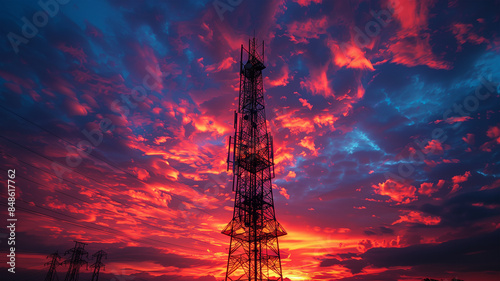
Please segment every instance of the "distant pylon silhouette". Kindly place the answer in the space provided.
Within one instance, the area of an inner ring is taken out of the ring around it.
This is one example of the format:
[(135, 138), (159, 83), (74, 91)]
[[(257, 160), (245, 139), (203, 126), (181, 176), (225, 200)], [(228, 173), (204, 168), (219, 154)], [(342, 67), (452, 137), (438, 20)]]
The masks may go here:
[(75, 241), (75, 247), (65, 252), (65, 255), (71, 254), (71, 259), (64, 261), (65, 264), (69, 263), (69, 267), (64, 281), (79, 281), (79, 270), (81, 266), (88, 264), (86, 260), (82, 257), (86, 256), (88, 260), (88, 252), (83, 248), (88, 244), (81, 242)]
[(92, 277), (91, 281), (98, 281), (100, 269), (102, 266), (104, 271), (105, 270), (105, 266), (103, 262), (101, 261), (104, 256), (105, 260), (107, 257), (107, 253), (102, 250), (99, 251), (93, 254), (93, 256), (96, 260), (95, 263), (90, 266), (94, 268)]
[(44, 280), (45, 281), (54, 281), (58, 280), (56, 272), (56, 267), (62, 264), (60, 261), (63, 258), (58, 254), (57, 250), (56, 252), (51, 254), (46, 258), (51, 258), (51, 260), (52, 261), (45, 263), (45, 265), (49, 265), (49, 270)]
[[(286, 234), (286, 230), (276, 220), (271, 180), (274, 176), (274, 165), (273, 142), (272, 137), (267, 129), (266, 121), (262, 70), (265, 69), (264, 60), (264, 43), (262, 43), (262, 53), (258, 53), (255, 38), (249, 41), (248, 51), (241, 45), (241, 55), (239, 68), (240, 78), (239, 105), (234, 117), (234, 123), (235, 133), (234, 138), (229, 137), (228, 166), (232, 162), (233, 180), (233, 190), (235, 194), (233, 217), (222, 233), (231, 237), (225, 280), (255, 281), (260, 280), (283, 280), (278, 237)], [(247, 62), (243, 63), (243, 51), (249, 56)]]

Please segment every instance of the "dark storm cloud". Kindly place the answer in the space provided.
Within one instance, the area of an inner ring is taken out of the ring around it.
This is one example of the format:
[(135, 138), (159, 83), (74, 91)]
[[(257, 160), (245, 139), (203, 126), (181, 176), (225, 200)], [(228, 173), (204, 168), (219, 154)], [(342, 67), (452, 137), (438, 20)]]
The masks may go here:
[(336, 259), (327, 259), (329, 260), (324, 260), (320, 263), (320, 267), (327, 267), (335, 265), (341, 265), (347, 268), (354, 274), (360, 273), (361, 272), (363, 268), (367, 266), (367, 262), (363, 260), (358, 260), (352, 259), (341, 261), (340, 261)]
[(441, 226), (446, 226), (461, 227), (482, 221), (500, 214), (500, 210), (495, 207), (491, 208), (491, 206), (498, 206), (500, 203), (500, 189), (494, 189), (492, 190), (476, 191), (460, 194), (447, 200), (441, 205), (425, 204), (421, 206), (421, 210), (429, 214), (436, 215), (442, 218)]
[(499, 271), (498, 264), (500, 260), (498, 253), (500, 250), (500, 230), (462, 239), (458, 239), (436, 244), (426, 244), (414, 245), (402, 248), (373, 248), (364, 253), (359, 255), (363, 260), (350, 259), (340, 260), (335, 258), (323, 259), (319, 266), (325, 267), (336, 265), (342, 265), (350, 270), (354, 273), (359, 273), (365, 267), (370, 265), (381, 268), (388, 268), (400, 266), (408, 266), (413, 267), (415, 272), (426, 273), (433, 273), (441, 269), (445, 269), (448, 271), (465, 272), (486, 271)]
[(124, 261), (133, 262), (139, 260), (144, 261), (148, 261), (163, 265), (163, 266), (167, 267), (171, 266), (179, 268), (186, 268), (198, 266), (209, 265), (213, 265), (213, 263), (209, 261), (200, 260), (181, 256), (173, 253), (166, 253), (158, 248), (148, 247), (124, 247), (117, 249), (110, 249), (108, 254), (119, 258)]
[(498, 251), (500, 250), (499, 246), (500, 231), (498, 230), (493, 232), (471, 237), (444, 242), (436, 245), (428, 244), (416, 245), (403, 248), (372, 248), (362, 255), (364, 260), (377, 267), (410, 266), (417, 266), (422, 270), (437, 268), (445, 268), (448, 270), (463, 272), (472, 271), (499, 271), (498, 265), (499, 261)]

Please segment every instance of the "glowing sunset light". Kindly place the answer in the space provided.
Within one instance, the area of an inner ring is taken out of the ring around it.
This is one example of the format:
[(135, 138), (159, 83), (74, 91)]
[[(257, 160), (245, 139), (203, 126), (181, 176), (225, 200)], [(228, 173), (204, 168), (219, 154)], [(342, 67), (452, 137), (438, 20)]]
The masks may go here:
[[(38, 1), (3, 1), (0, 20), (4, 40), (0, 52), (1, 115), (0, 154), (4, 185), (0, 205), (4, 228), (0, 233), (3, 261), (0, 265), (0, 279), (18, 281), (64, 278), (72, 265), (89, 263), (79, 268), (79, 280), (91, 280), (95, 270), (100, 267), (99, 280), (192, 281), (222, 281), (227, 274), (232, 233), (221, 233), (235, 217), (244, 227), (231, 228), (238, 232), (266, 216), (260, 237), (280, 237), (266, 250), (250, 249), (247, 255), (258, 253), (269, 261), (280, 260), (283, 280), (367, 280), (421, 281), (427, 278), (438, 280), (495, 281), (500, 273), (498, 239), (500, 235), (500, 108), (500, 25), (498, 1), (397, 0), (351, 1), (301, 0), (239, 1), (217, 0), (165, 1), (78, 1), (46, 0)], [(273, 176), (263, 208), (273, 205), (280, 228), (272, 224), (274, 213), (259, 213), (255, 204), (240, 198), (242, 213), (253, 211), (251, 218), (234, 211), (233, 169), (242, 168), (230, 161), (236, 149), (249, 164), (265, 166)], [(233, 113), (239, 109), (241, 66), (256, 72), (259, 64), (240, 63), (242, 43), (246, 49), (252, 37), (258, 38), (257, 53), (263, 52), (262, 95), (251, 110)], [(235, 145), (234, 132), (243, 125), (258, 127), (258, 134)], [(83, 257), (59, 266), (76, 251)], [(100, 264), (95, 253), (105, 251)]]

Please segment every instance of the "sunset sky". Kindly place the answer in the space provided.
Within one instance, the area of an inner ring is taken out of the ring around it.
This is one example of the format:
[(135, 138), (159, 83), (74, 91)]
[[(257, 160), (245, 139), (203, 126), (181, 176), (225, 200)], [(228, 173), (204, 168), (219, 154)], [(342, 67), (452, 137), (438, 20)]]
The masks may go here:
[[(290, 280), (420, 280), (424, 278), (490, 281), (500, 279), (500, 1), (419, 1), (235, 0), (197, 1), (41, 0), (51, 4), (45, 8), (34, 1), (1, 1), (0, 6), (0, 149), (2, 177), (1, 224), (7, 219), (7, 169), (16, 169), (16, 275), (6, 272), (7, 228), (0, 229), (0, 279), (20, 281), (44, 279), (48, 255), (58, 250), (61, 255), (74, 245), (74, 240), (85, 242), (90, 255), (102, 249), (109, 254), (101, 280), (190, 281), (224, 280), (230, 238), (219, 233), (231, 219), (234, 202), (231, 172), (226, 172), (227, 138), (234, 133), (233, 112), (237, 109), (240, 47), (254, 35), (265, 42), (264, 82), (269, 130), (273, 133), (276, 176), (273, 182), (276, 216), (289, 234), (280, 238), (283, 273)], [(63, 280), (68, 266), (59, 266), (59, 280)], [(91, 270), (81, 268), (82, 279), (89, 280)]]

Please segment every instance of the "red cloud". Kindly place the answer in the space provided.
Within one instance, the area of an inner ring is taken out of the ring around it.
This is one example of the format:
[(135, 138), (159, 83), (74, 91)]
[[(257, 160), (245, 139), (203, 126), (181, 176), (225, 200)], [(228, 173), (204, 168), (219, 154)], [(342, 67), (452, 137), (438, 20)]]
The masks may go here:
[(455, 192), (461, 188), (462, 187), (458, 185), (461, 183), (467, 181), (469, 176), (471, 175), (470, 171), (466, 171), (464, 175), (459, 175), (452, 177), (453, 187), (451, 193)]
[(327, 28), (328, 22), (326, 16), (319, 19), (309, 19), (305, 22), (301, 22), (295, 21), (288, 25), (288, 31), (287, 33), (291, 41), (295, 43), (308, 43), (308, 39), (315, 38), (313, 39), (318, 39), (320, 34), (325, 34)]
[(461, 183), (467, 181), (468, 177), (470, 176), (470, 172), (468, 171), (463, 175), (458, 175), (453, 177), (452, 179), (453, 183), (458, 184), (456, 183)]
[(438, 181), (438, 183), (436, 187), (440, 188), (444, 185), (445, 181), (441, 179)]
[(473, 145), (475, 141), (475, 135), (473, 134), (468, 133), (465, 138), (464, 136), (462, 139), (463, 140), (468, 144), (471, 145)]
[(441, 144), (438, 140), (431, 140), (431, 142), (430, 140), (426, 146), (425, 145), (424, 152), (427, 154), (431, 153), (438, 154), (442, 154), (443, 152), (443, 148)]
[(389, 46), (389, 51), (393, 54), (392, 61), (396, 63), (408, 66), (426, 65), (429, 67), (437, 69), (451, 69), (451, 64), (441, 60), (434, 55), (430, 43), (430, 34), (426, 32), (428, 18), (429, 8), (433, 6), (433, 2), (429, 0), (425, 1), (405, 1), (389, 0), (389, 4), (395, 11), (394, 16), (402, 27), (390, 41), (395, 43)]
[(293, 171), (289, 171), (289, 172), (285, 178), (286, 178), (286, 181), (290, 181), (292, 179), (296, 177), (296, 173)]
[(425, 65), (431, 68), (438, 69), (451, 69), (451, 64), (437, 58), (432, 52), (432, 48), (430, 44), (430, 34), (425, 34), (422, 38), (418, 37), (408, 38), (403, 37), (395, 38), (395, 43), (388, 48), (393, 55), (392, 62), (412, 67), (420, 65)]
[(445, 181), (443, 180), (439, 180), (439, 182), (434, 187), (434, 183), (427, 183), (425, 182), (421, 184), (419, 189), (419, 193), (425, 195), (430, 196), (434, 193), (436, 192), (444, 185)]
[(445, 120), (437, 120), (433, 122), (436, 124), (437, 124), (444, 121), (445, 122), (449, 124), (451, 124), (459, 122), (464, 122), (473, 118), (469, 116), (452, 116), (454, 117), (450, 117)]
[[(130, 63), (134, 69), (134, 75), (137, 75), (137, 77), (145, 77), (146, 75), (150, 75), (152, 81), (164, 81), (163, 77), (168, 74), (176, 74), (173, 68), (173, 65), (169, 65), (165, 63), (160, 63), (162, 60), (158, 58), (153, 48), (149, 46), (142, 46), (137, 43), (133, 43), (130, 49), (134, 51), (134, 55), (130, 55)], [(154, 90), (161, 94), (161, 89), (163, 91), (165, 84), (163, 82), (159, 83), (156, 83)]]
[(302, 106), (309, 108), (309, 110), (312, 110), (313, 105), (312, 107), (311, 103), (310, 105), (306, 99), (299, 98), (300, 103), (301, 101)]
[(232, 127), (223, 122), (220, 122), (221, 120), (212, 116), (205, 115), (192, 113), (193, 114), (188, 114), (188, 118), (186, 121), (190, 120), (196, 129), (201, 132), (209, 132), (215, 135), (223, 135), (231, 131)]
[[(500, 128), (495, 126), (491, 127), (490, 127), (487, 132), (487, 136), (491, 138), (496, 138), (500, 137)], [(500, 140), (497, 139), (497, 140), (500, 144)]]
[(69, 116), (70, 115), (77, 116), (86, 116), (88, 112), (87, 109), (88, 107), (85, 106), (81, 104), (76, 100), (71, 99), (67, 99), (69, 100), (66, 100), (65, 105), (68, 111)]
[(78, 48), (69, 46), (65, 46), (67, 45), (63, 43), (56, 47), (59, 49), (64, 52), (69, 54), (75, 58), (81, 63), (79, 64), (86, 63), (87, 61), (87, 56), (83, 50), (83, 48)]
[(471, 24), (455, 23), (451, 28), (452, 31), (459, 44), (458, 49), (459, 50), (461, 50), (461, 45), (462, 45), (467, 42), (469, 42), (473, 44), (477, 44), (486, 43), (489, 41), (483, 37), (476, 34), (471, 31), (473, 25)]
[(391, 224), (394, 225), (400, 223), (408, 222), (409, 223), (421, 223), (427, 225), (436, 225), (440, 223), (441, 219), (440, 217), (424, 216), (423, 213), (416, 211), (402, 211), (406, 214), (400, 215), (400, 218), (396, 221)]
[(281, 173), (287, 168), (295, 163), (294, 153), (294, 149), (290, 147), (285, 146), (281, 146), (276, 149), (275, 154), (275, 164), (276, 174), (280, 174)]
[(387, 179), (386, 181), (377, 185), (371, 185), (374, 189), (375, 193), (382, 195), (388, 196), (394, 201), (402, 203), (409, 203), (411, 200), (416, 198), (415, 191), (416, 193), (416, 189), (414, 186), (402, 184), (391, 179)]
[(306, 148), (310, 150), (313, 155), (316, 156), (318, 155), (318, 152), (315, 147), (314, 140), (312, 136), (306, 136), (300, 141), (299, 145)]
[(293, 76), (289, 75), (289, 69), (287, 65), (284, 65), (281, 70), (281, 76), (277, 78), (274, 80), (272, 80), (268, 77), (265, 78), (266, 82), (266, 86), (267, 84), (269, 89), (270, 88), (280, 86), (284, 86), (288, 85), (289, 81), (292, 80), (293, 80)]
[(295, 116), (295, 114), (297, 111), (296, 109), (285, 114), (279, 115), (275, 120), (279, 122), (282, 127), (287, 128), (289, 129), (292, 134), (297, 134), (301, 132), (310, 133), (314, 131), (314, 124), (309, 119)]
[(135, 167), (132, 169), (135, 175), (141, 180), (146, 180), (151, 177), (150, 176), (149, 172), (145, 169), (137, 167)]
[(334, 96), (334, 93), (330, 86), (330, 80), (328, 80), (327, 74), (328, 68), (328, 64), (322, 67), (310, 69), (310, 77), (305, 80), (300, 82), (301, 88), (305, 88), (315, 95), (321, 95), (327, 97)]
[(485, 190), (494, 189), (500, 187), (500, 179), (499, 179), (492, 183), (493, 184), (483, 186), (480, 190), (483, 191), (481, 190)]
[(389, 5), (393, 8), (395, 12), (393, 15), (401, 24), (402, 30), (406, 32), (408, 36), (418, 36), (420, 31), (427, 28), (428, 14), (428, 9), (433, 5), (432, 0), (420, 1), (409, 1), (389, 0)]
[(283, 187), (281, 187), (279, 191), (279, 193), (285, 197), (286, 199), (290, 199), (290, 195), (288, 194), (286, 189)]
[(229, 58), (224, 59), (221, 63), (217, 65), (217, 64), (208, 65), (205, 70), (208, 72), (218, 72), (231, 68), (232, 65), (236, 63), (236, 61), (231, 57), (227, 57)]
[(374, 246), (371, 240), (362, 240), (358, 242), (358, 250), (361, 252), (365, 252), (370, 249), (374, 247)]
[(434, 183), (425, 183), (425, 182), (420, 185), (419, 193), (422, 194), (424, 194), (429, 196), (437, 190), (434, 190), (433, 187)]
[(313, 120), (317, 126), (321, 128), (326, 127), (328, 127), (330, 131), (334, 131), (337, 129), (334, 127), (334, 123), (340, 118), (333, 116), (333, 114), (326, 112), (324, 112), (314, 116)]
[(440, 161), (436, 162), (435, 160), (430, 160), (424, 159), (425, 164), (432, 168), (433, 167), (437, 166), (437, 165), (442, 163)]
[(327, 42), (332, 54), (332, 62), (336, 65), (340, 67), (344, 67), (356, 69), (365, 69), (374, 70), (372, 63), (365, 57), (365, 53), (360, 48), (356, 46), (352, 37), (350, 43), (344, 43), (339, 45), (335, 40), (329, 39)]
[(322, 3), (322, 0), (293, 0), (293, 2), (295, 2), (299, 4), (299, 5), (304, 7), (309, 6), (312, 2), (317, 3)]
[(498, 144), (500, 144), (500, 128), (497, 126), (493, 126), (489, 128), (487, 132), (487, 136), (493, 139), (493, 140), (486, 142), (483, 144), (482, 144), (480, 148), (482, 151), (491, 152), (494, 147)]

